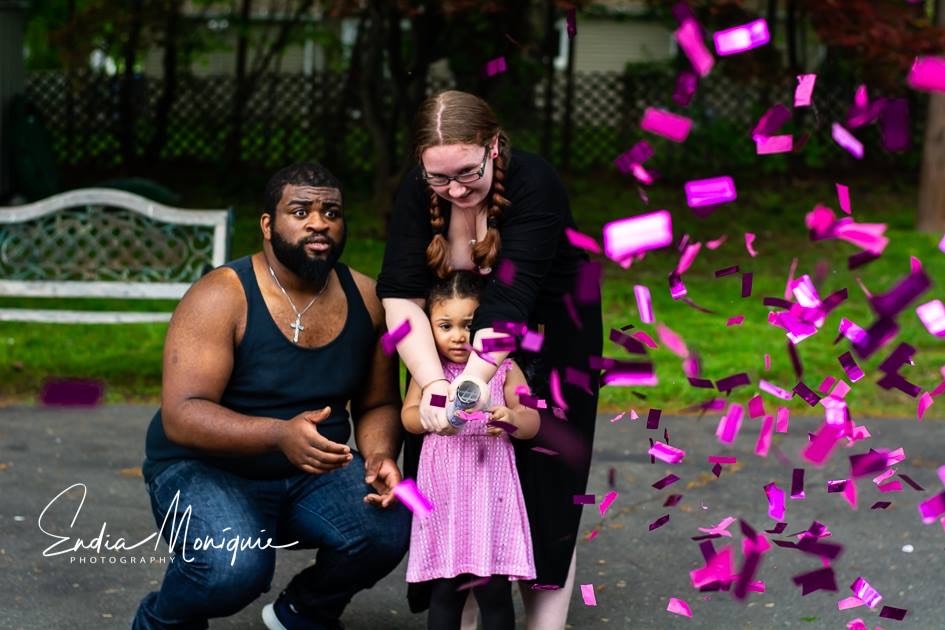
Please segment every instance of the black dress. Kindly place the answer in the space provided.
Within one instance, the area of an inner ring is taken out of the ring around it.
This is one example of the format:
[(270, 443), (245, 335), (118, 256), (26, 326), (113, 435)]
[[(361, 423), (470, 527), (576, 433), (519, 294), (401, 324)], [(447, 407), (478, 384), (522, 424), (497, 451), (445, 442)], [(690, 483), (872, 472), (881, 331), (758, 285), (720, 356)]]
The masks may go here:
[[(533, 393), (553, 404), (549, 388), (551, 370), (558, 371), (567, 408), (566, 420), (542, 411), (541, 428), (533, 440), (514, 440), (518, 471), (527, 508), (534, 548), (537, 584), (564, 586), (579, 527), (582, 506), (574, 504), (573, 495), (585, 494), (594, 432), (599, 384), (598, 373), (589, 369), (588, 357), (602, 354), (602, 321), (599, 301), (581, 304), (573, 298), (580, 269), (588, 262), (584, 252), (573, 247), (565, 236), (564, 227), (576, 229), (565, 189), (551, 166), (538, 156), (513, 150), (505, 178), (506, 197), (511, 203), (500, 220), (501, 250), (495, 269), (506, 260), (514, 265), (514, 281), (510, 286), (498, 280), (494, 272), (488, 279), (473, 324), (473, 331), (492, 326), (495, 321), (527, 322), (533, 331), (543, 325), (545, 338), (541, 353), (518, 353), (515, 358), (523, 368)], [(425, 251), (433, 236), (428, 210), (428, 190), (417, 166), (406, 176), (397, 195), (377, 291), (379, 298), (425, 298), (435, 277), (426, 264)], [(422, 436), (409, 436), (404, 447), (404, 477), (415, 477)], [(579, 387), (565, 381), (567, 367), (590, 377)], [(416, 591), (409, 596), (415, 612), (427, 607)], [(554, 456), (534, 450), (537, 446), (560, 453)], [(573, 303), (578, 322), (569, 313), (567, 299)], [(444, 202), (443, 215), (449, 222), (449, 204)]]

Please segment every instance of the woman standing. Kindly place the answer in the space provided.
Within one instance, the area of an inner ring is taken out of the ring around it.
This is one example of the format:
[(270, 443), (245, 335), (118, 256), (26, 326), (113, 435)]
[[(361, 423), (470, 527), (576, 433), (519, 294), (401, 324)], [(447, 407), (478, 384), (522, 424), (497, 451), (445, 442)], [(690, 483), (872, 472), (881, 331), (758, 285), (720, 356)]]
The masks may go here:
[[(538, 156), (514, 150), (488, 104), (468, 92), (446, 91), (427, 99), (418, 112), (415, 142), (419, 164), (408, 173), (397, 195), (383, 265), (377, 286), (390, 330), (409, 319), (412, 331), (397, 347), (413, 379), (421, 385), (420, 417), (425, 430), (445, 434), (453, 431), (443, 408), (431, 405), (431, 395), (452, 396), (454, 387), (468, 376), (488, 382), (507, 354), (490, 352), (495, 365), (472, 353), (463, 373), (450, 384), (445, 377), (422, 304), (436, 277), (443, 278), (452, 270), (475, 269), (488, 278), (473, 324), (474, 346), (481, 350), (483, 339), (506, 336), (492, 329), (494, 321), (526, 322), (531, 330), (544, 330), (544, 342), (539, 353), (522, 353), (518, 357), (534, 393), (553, 404), (548, 386), (554, 372), (561, 381), (566, 420), (546, 413), (537, 437), (516, 443), (516, 460), (531, 529), (537, 580), (522, 591), (529, 628), (564, 628), (574, 579), (574, 552), (581, 511), (572, 498), (586, 490), (596, 414), (598, 379), (587, 359), (601, 354), (602, 326), (599, 302), (587, 304), (574, 299), (580, 266), (587, 261), (584, 253), (570, 245), (564, 230), (575, 226), (564, 187), (552, 167)], [(405, 444), (404, 477), (415, 477), (420, 441), (415, 435)], [(587, 387), (575, 387), (564, 381), (567, 368), (588, 375)], [(424, 594), (412, 588), (410, 595), (412, 610), (425, 609)], [(502, 267), (502, 279), (492, 272)]]

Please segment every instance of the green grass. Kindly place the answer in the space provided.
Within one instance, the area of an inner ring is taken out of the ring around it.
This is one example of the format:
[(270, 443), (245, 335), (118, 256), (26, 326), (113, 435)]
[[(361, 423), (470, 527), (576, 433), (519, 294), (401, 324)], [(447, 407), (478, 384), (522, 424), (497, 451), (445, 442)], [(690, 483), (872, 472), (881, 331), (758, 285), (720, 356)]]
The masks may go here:
[[(701, 242), (727, 235), (729, 240), (713, 252), (704, 247), (684, 280), (694, 302), (715, 312), (707, 315), (669, 297), (666, 277), (679, 256), (673, 249), (652, 253), (626, 271), (606, 260), (603, 304), (605, 331), (630, 324), (658, 339), (654, 326), (639, 324), (632, 286), (639, 283), (650, 287), (656, 319), (678, 332), (701, 358), (703, 376), (714, 380), (739, 372), (748, 372), (753, 385), (733, 391), (731, 400), (743, 402), (754, 393), (760, 377), (790, 390), (796, 381), (787, 352), (784, 332), (768, 324), (762, 296), (783, 296), (790, 260), (798, 258), (797, 274), (816, 276), (819, 265), (825, 274), (817, 286), (822, 298), (846, 286), (850, 298), (828, 317), (821, 332), (798, 345), (806, 384), (815, 390), (825, 376), (844, 377), (837, 359), (850, 345), (845, 341), (833, 345), (841, 316), (867, 327), (873, 320), (857, 278), (874, 294), (886, 291), (909, 271), (909, 255), (919, 257), (933, 281), (945, 275), (945, 258), (937, 248), (938, 236), (913, 232), (915, 187), (873, 178), (848, 181), (856, 221), (888, 223), (891, 242), (883, 257), (850, 273), (845, 259), (858, 250), (840, 241), (810, 242), (802, 218), (818, 201), (836, 207), (833, 182), (827, 179), (794, 181), (762, 180), (753, 182), (737, 180), (739, 200), (718, 208), (710, 218), (698, 219), (687, 209), (679, 183), (658, 185), (648, 190), (649, 205), (627, 181), (604, 177), (568, 181), (574, 215), (583, 232), (599, 237), (604, 222), (653, 209), (671, 209), (677, 239), (684, 233)], [(0, 398), (30, 401), (46, 377), (91, 377), (108, 382), (108, 401), (156, 400), (160, 389), (161, 354), (166, 325), (56, 325), (0, 323), (0, 365), (9, 367), (0, 382)], [(847, 396), (854, 417), (866, 415), (914, 416), (916, 401), (895, 390), (887, 392), (875, 386), (877, 365), (900, 340), (917, 347), (915, 365), (902, 369), (907, 379), (929, 390), (940, 382), (939, 366), (945, 365), (945, 346), (925, 330), (914, 313), (915, 303), (898, 317), (901, 331), (896, 340), (861, 365), (868, 375)], [(602, 410), (659, 407), (669, 414), (713, 396), (714, 391), (692, 388), (682, 374), (681, 359), (662, 348), (651, 352), (660, 381), (652, 388), (603, 388), (601, 399)], [(384, 248), (367, 195), (349, 195), (348, 212), (352, 232), (344, 258), (349, 265), (376, 277)], [(259, 242), (258, 209), (236, 198), (227, 201), (237, 207), (237, 225), (233, 245), (234, 258), (257, 250)], [(753, 295), (740, 298), (740, 275), (715, 279), (714, 270), (736, 264), (754, 274)], [(185, 205), (218, 207), (222, 202), (208, 186), (191, 191)], [(744, 231), (756, 232), (758, 257), (751, 258), (744, 247)], [(131, 302), (89, 301), (92, 308), (135, 308)], [(605, 356), (631, 358), (622, 348), (605, 340)], [(820, 413), (797, 399), (790, 404), (793, 410)], [(734, 315), (745, 315), (744, 324), (728, 328), (725, 322)], [(920, 301), (942, 296), (935, 286)], [(764, 370), (764, 354), (771, 354), (771, 371)], [(769, 411), (777, 400), (765, 395)], [(56, 301), (65, 307), (76, 307), (73, 302)]]

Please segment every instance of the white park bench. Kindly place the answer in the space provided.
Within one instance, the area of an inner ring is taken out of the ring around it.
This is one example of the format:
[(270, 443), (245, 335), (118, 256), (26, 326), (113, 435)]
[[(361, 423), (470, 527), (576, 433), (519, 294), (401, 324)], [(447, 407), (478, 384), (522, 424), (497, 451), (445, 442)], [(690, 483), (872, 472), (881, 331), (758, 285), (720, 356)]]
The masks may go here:
[[(232, 210), (193, 210), (166, 206), (129, 192), (102, 188), (86, 188), (62, 193), (28, 205), (0, 207), (0, 298), (101, 298), (179, 300), (194, 281), (207, 271), (224, 263), (228, 258), (233, 216)], [(19, 306), (0, 309), (0, 321), (20, 321), (58, 323), (132, 323), (169, 321), (171, 312), (33, 309)]]

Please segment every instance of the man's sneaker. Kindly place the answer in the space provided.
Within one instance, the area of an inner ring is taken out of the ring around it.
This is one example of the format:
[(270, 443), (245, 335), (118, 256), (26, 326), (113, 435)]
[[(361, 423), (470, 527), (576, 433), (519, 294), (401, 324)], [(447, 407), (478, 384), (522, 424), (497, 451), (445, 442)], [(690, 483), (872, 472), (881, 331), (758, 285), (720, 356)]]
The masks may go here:
[(339, 620), (328, 622), (314, 622), (301, 616), (292, 604), (286, 602), (284, 598), (280, 597), (273, 603), (267, 604), (262, 610), (262, 620), (268, 630), (344, 630), (344, 626)]

